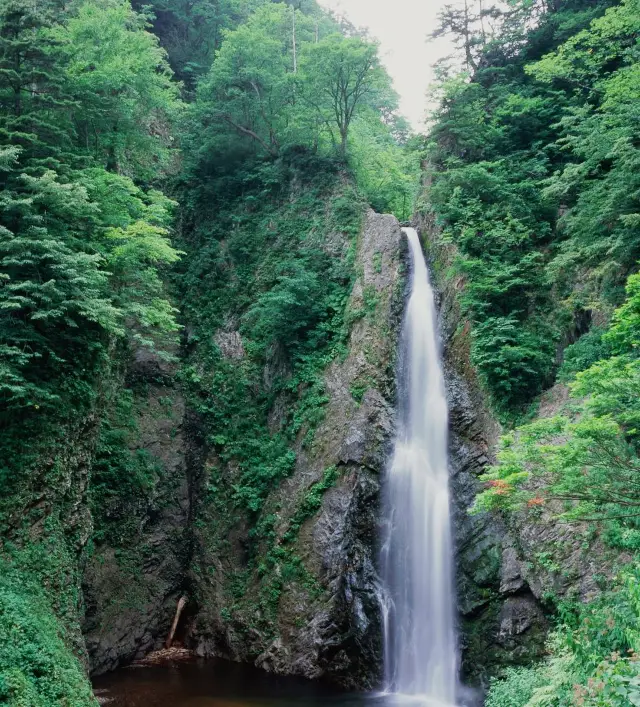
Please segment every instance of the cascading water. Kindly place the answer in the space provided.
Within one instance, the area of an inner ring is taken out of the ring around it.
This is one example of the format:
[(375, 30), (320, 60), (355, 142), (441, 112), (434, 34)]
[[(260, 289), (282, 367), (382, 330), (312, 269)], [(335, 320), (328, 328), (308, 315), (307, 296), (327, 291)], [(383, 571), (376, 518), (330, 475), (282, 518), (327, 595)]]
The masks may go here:
[(381, 563), (385, 600), (384, 623), (386, 691), (418, 697), (421, 703), (452, 705), (456, 700), (457, 664), (453, 604), (452, 547), (450, 524), (447, 446), (448, 417), (443, 375), (438, 346), (434, 297), (418, 236), (413, 228), (404, 228), (410, 248), (413, 271), (411, 289), (403, 326), (398, 372), (398, 426), (393, 457), (386, 477), (384, 495), (386, 531), (382, 546)]

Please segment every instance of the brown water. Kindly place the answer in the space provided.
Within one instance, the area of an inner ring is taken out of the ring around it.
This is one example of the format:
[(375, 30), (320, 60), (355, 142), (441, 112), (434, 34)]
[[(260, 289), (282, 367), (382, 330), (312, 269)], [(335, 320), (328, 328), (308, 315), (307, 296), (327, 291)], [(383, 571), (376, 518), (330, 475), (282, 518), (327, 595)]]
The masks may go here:
[(328, 705), (339, 707), (360, 707), (365, 704), (378, 707), (382, 707), (382, 700), (358, 695), (347, 695), (315, 682), (274, 676), (250, 667), (224, 661), (195, 661), (150, 667), (134, 667), (117, 671), (94, 679), (94, 689), (101, 702), (110, 707), (316, 707)]
[[(109, 707), (454, 707), (420, 698), (396, 695), (344, 693), (321, 683), (269, 674), (249, 666), (218, 660), (192, 660), (158, 666), (126, 668), (94, 679), (94, 690), (101, 703)], [(461, 696), (456, 701), (459, 707), (471, 707), (475, 700)]]

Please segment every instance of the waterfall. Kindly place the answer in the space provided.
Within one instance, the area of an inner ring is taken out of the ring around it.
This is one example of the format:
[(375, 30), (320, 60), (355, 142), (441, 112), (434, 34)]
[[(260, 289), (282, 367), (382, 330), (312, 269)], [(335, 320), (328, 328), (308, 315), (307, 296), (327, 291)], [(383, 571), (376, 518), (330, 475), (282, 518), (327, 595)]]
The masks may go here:
[(448, 415), (437, 333), (437, 319), (433, 292), (418, 235), (413, 228), (404, 228), (410, 247), (412, 266), (411, 292), (404, 319), (398, 369), (398, 417), (394, 453), (385, 479), (384, 496), (385, 531), (381, 552), (381, 566), (384, 585), (384, 650), (386, 691), (417, 697), (420, 703), (451, 705), (455, 703), (457, 663), (453, 605), (454, 601), (447, 459)]

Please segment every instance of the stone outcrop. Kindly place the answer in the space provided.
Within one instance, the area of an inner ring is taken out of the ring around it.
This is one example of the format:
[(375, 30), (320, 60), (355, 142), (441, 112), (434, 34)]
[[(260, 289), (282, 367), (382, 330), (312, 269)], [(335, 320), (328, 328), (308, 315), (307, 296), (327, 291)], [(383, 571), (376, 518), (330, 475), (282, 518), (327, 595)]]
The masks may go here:
[[(197, 567), (212, 569), (193, 579), (197, 586), (197, 610), (189, 629), (190, 643), (201, 655), (215, 655), (252, 663), (272, 672), (327, 678), (351, 688), (370, 688), (378, 682), (381, 665), (381, 623), (376, 570), (380, 481), (393, 431), (394, 397), (394, 361), (403, 301), (403, 238), (396, 218), (369, 213), (357, 244), (356, 279), (348, 306), (353, 319), (346, 356), (330, 363), (323, 378), (328, 403), (310, 444), (304, 427), (295, 441), (296, 462), (294, 472), (271, 493), (261, 514), (274, 520), (272, 541), (262, 543), (259, 554), (271, 563), (262, 573), (249, 567), (246, 555), (250, 531), (244, 521), (203, 509), (197, 525)], [(309, 492), (329, 474), (335, 479), (324, 492), (319, 509), (304, 520), (293, 541), (282, 540)], [(276, 399), (270, 417), (271, 427), (278, 428), (284, 403)], [(204, 461), (205, 467), (220, 463), (211, 453)], [(330, 244), (334, 250), (346, 252), (347, 242)], [(240, 347), (229, 348), (229, 359), (240, 353)], [(233, 477), (234, 465), (228, 465), (224, 475)], [(227, 333), (221, 340), (236, 340)], [(275, 356), (270, 366), (281, 365)], [(266, 371), (265, 384), (273, 377)]]
[(122, 498), (123, 530), (117, 544), (97, 538), (85, 564), (83, 579), (85, 614), (83, 629), (92, 674), (100, 674), (114, 669), (161, 647), (167, 635), (180, 597), (188, 563), (189, 497), (186, 471), (185, 406), (181, 393), (173, 381), (173, 368), (150, 352), (139, 351), (129, 365), (126, 377), (126, 386), (134, 391), (134, 416), (136, 431), (130, 442), (130, 453), (147, 455), (155, 473), (143, 500), (130, 508)]

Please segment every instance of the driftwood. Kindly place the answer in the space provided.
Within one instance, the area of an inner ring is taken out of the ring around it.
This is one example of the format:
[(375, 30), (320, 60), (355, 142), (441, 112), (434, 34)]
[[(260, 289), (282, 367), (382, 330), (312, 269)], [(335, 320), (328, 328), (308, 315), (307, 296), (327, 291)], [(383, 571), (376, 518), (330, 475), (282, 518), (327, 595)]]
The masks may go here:
[(186, 605), (187, 601), (186, 597), (182, 596), (179, 600), (177, 605), (175, 614), (173, 622), (169, 633), (165, 642), (165, 649), (170, 649), (171, 648), (181, 615), (183, 610)]

